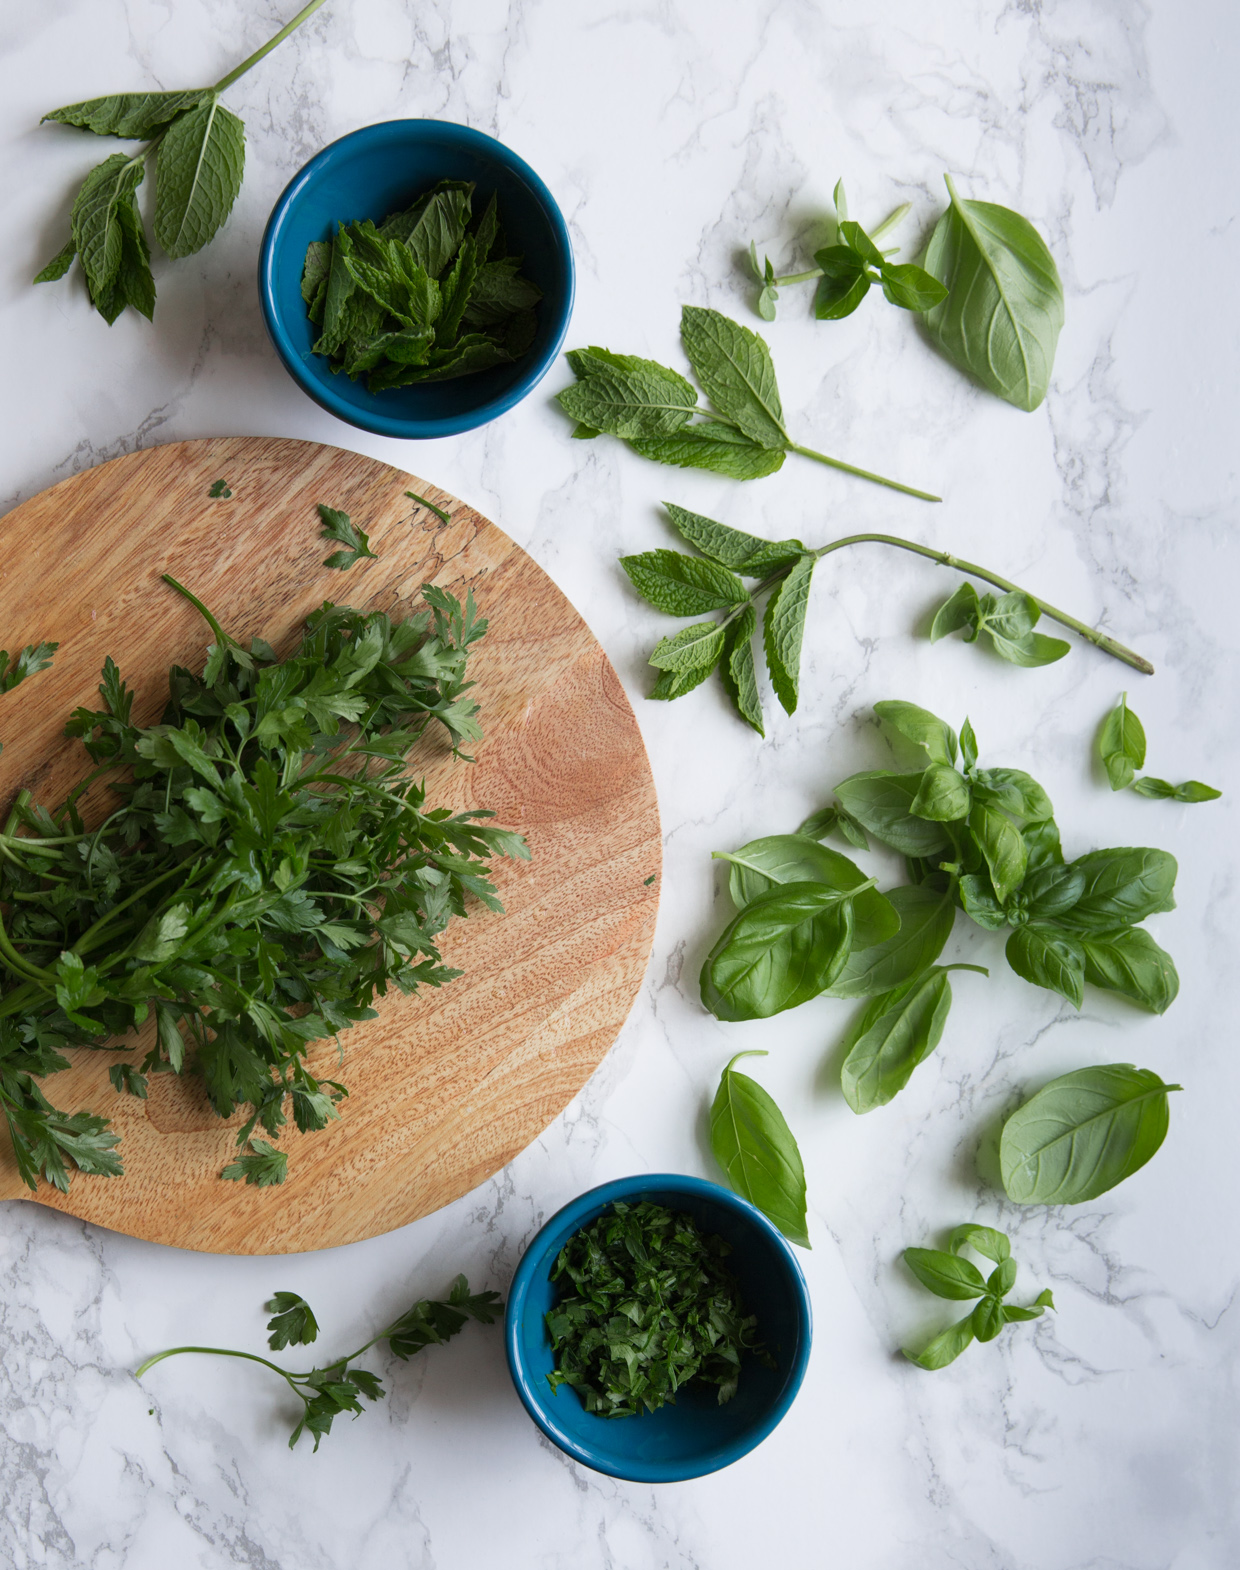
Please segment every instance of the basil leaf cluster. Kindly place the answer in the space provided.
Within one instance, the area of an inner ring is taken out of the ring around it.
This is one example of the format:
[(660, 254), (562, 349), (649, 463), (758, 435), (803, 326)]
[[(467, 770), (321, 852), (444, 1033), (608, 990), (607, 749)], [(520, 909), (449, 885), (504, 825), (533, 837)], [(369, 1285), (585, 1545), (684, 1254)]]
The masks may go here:
[[(966, 1317), (947, 1328), (918, 1353), (904, 1349), (904, 1355), (922, 1369), (937, 1370), (950, 1364), (974, 1341), (993, 1341), (1007, 1324), (1040, 1318), (1046, 1309), (1055, 1307), (1051, 1290), (1043, 1290), (1030, 1307), (1018, 1307), (1004, 1301), (1016, 1282), (1017, 1268), (1007, 1236), (993, 1228), (967, 1223), (952, 1231), (947, 1251), (912, 1247), (904, 1251), (905, 1264), (920, 1283), (939, 1298), (955, 1301), (977, 1300), (976, 1306)], [(996, 1266), (986, 1276), (960, 1253), (966, 1246)]]
[(390, 213), (378, 227), (369, 220), (340, 224), (333, 239), (311, 242), (307, 250), (301, 288), (311, 322), (320, 329), (311, 351), (329, 359), (333, 372), (344, 371), (353, 381), (365, 375), (369, 392), (455, 378), (513, 361), (529, 350), (536, 333), (539, 289), (520, 273), (522, 256), (509, 254), (494, 195), (478, 219), (473, 218), (474, 183), (446, 179), (422, 195), (407, 209)]
[(1031, 596), (1019, 589), (999, 596), (989, 593), (979, 595), (973, 584), (966, 582), (959, 587), (937, 611), (931, 625), (930, 639), (932, 643), (957, 631), (963, 632), (964, 642), (975, 642), (984, 633), (996, 654), (1009, 663), (1025, 667), (1039, 667), (1058, 661), (1069, 652), (1070, 646), (1065, 640), (1048, 637), (1033, 630), (1041, 616), (1043, 607)]
[(114, 153), (88, 174), (75, 199), (70, 216), (70, 239), (34, 279), (35, 284), (59, 280), (80, 259), (91, 303), (110, 326), (128, 306), (151, 320), (156, 296), (149, 244), (136, 200), (149, 155), (154, 154), (155, 188), (154, 235), (169, 258), (182, 258), (203, 249), (227, 219), (242, 185), (245, 154), (245, 124), (219, 101), (223, 91), (255, 65), (325, 2), (312, 0), (268, 42), (212, 87), (166, 92), (116, 94), (64, 106), (43, 116), (43, 121), (64, 124), (98, 135), (146, 142), (135, 154)]
[(1152, 776), (1137, 777), (1135, 772), (1145, 764), (1146, 735), (1140, 720), (1127, 704), (1127, 693), (1122, 693), (1118, 703), (1105, 719), (1099, 735), (1098, 750), (1112, 791), (1131, 787), (1137, 795), (1154, 799), (1170, 799), (1183, 803), (1198, 803), (1219, 798), (1222, 792), (1193, 779), (1177, 785)]
[(880, 285), (887, 301), (912, 312), (925, 312), (945, 299), (948, 292), (943, 283), (919, 266), (910, 263), (898, 264), (888, 260), (899, 248), (880, 250), (876, 241), (904, 217), (911, 205), (905, 202), (869, 233), (849, 217), (843, 180), (835, 186), (836, 242), (814, 252), (815, 268), (778, 278), (768, 256), (759, 265), (755, 244), (751, 242), (749, 253), (750, 266), (761, 285), (757, 308), (764, 320), (774, 320), (779, 288), (812, 279), (818, 279), (813, 311), (818, 320), (837, 320), (854, 313), (874, 284)]

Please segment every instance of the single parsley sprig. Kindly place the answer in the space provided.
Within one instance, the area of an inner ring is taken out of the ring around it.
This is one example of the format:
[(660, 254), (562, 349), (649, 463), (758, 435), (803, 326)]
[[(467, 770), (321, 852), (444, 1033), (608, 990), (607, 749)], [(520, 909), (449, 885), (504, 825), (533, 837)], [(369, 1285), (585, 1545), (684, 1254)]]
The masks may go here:
[[(1068, 644), (1032, 633), (1033, 625), (1042, 614), (1068, 627), (1106, 653), (1150, 675), (1153, 665), (1122, 644), (978, 564), (897, 536), (874, 533), (853, 534), (813, 549), (796, 539), (769, 541), (738, 531), (670, 503), (663, 504), (677, 533), (702, 554), (696, 557), (663, 549), (620, 558), (621, 564), (640, 595), (657, 608), (681, 618), (723, 611), (722, 619), (698, 622), (660, 641), (649, 660), (660, 672), (650, 697), (662, 700), (679, 698), (704, 682), (716, 668), (741, 718), (764, 736), (753, 646), (759, 604), (766, 599), (761, 641), (774, 692), (788, 714), (795, 712), (799, 697), (799, 670), (812, 574), (820, 559), (849, 546), (872, 543), (895, 547), (979, 578), (1006, 591), (1001, 602), (985, 595), (989, 618), (983, 626), (1000, 656), (1017, 665), (1038, 664), (1067, 652)], [(983, 605), (970, 583), (954, 594), (936, 617), (934, 637), (943, 635), (946, 614), (967, 592), (977, 606)], [(748, 589), (741, 578), (759, 580)]]
[(80, 258), (91, 301), (110, 326), (128, 305), (151, 320), (155, 303), (155, 285), (150, 265), (150, 251), (136, 199), (148, 156), (155, 153), (154, 236), (169, 258), (183, 258), (203, 248), (227, 219), (242, 184), (245, 150), (244, 123), (220, 103), (220, 95), (318, 10), (325, 0), (311, 0), (276, 35), (213, 86), (168, 92), (117, 94), (65, 106), (42, 117), (100, 135), (146, 142), (134, 155), (113, 154), (87, 176), (72, 207), (70, 240), (36, 277), (34, 283), (57, 281)]
[(36, 645), (26, 645), (11, 656), (7, 650), (0, 649), (0, 693), (8, 693), (30, 676), (51, 666), (55, 654), (59, 647), (58, 642), (41, 642)]
[(736, 1393), (746, 1352), (773, 1366), (758, 1337), (757, 1318), (744, 1314), (736, 1282), (724, 1262), (731, 1249), (720, 1237), (702, 1233), (691, 1218), (647, 1200), (632, 1206), (619, 1202), (568, 1240), (550, 1272), (562, 1295), (545, 1317), (557, 1364), (547, 1379), (556, 1394), (564, 1384), (575, 1389), (587, 1411), (614, 1418), (652, 1412), (674, 1401), (678, 1390), (692, 1379), (715, 1385), (721, 1405)]
[[(134, 1373), (140, 1379), (151, 1367), (168, 1357), (189, 1353), (230, 1357), (256, 1362), (278, 1374), (302, 1403), (303, 1410), (289, 1437), (289, 1448), (293, 1449), (304, 1431), (313, 1435), (315, 1453), (337, 1416), (344, 1412), (362, 1414), (361, 1397), (373, 1403), (386, 1395), (379, 1377), (370, 1372), (350, 1365), (384, 1340), (393, 1354), (404, 1361), (431, 1344), (443, 1344), (456, 1335), (470, 1318), (489, 1326), (503, 1309), (499, 1294), (492, 1290), (472, 1295), (464, 1273), (453, 1281), (447, 1300), (421, 1299), (356, 1351), (305, 1373), (290, 1372), (259, 1355), (237, 1350), (203, 1346), (179, 1346), (151, 1356)], [(275, 1315), (268, 1323), (270, 1348), (276, 1350), (317, 1340), (318, 1323), (308, 1304), (296, 1294), (280, 1291), (266, 1305)]]
[[(438, 935), (474, 901), (502, 910), (486, 871), (492, 856), (529, 856), (521, 836), (485, 823), (491, 812), (433, 809), (408, 770), (407, 755), (428, 727), (442, 725), (455, 749), (481, 735), (466, 669), (470, 648), (487, 630), (473, 602), (424, 584), (425, 610), (405, 621), (327, 603), (308, 618), (301, 645), (282, 660), (261, 638), (244, 647), (187, 588), (165, 579), (200, 611), (213, 635), (201, 676), (173, 666), (167, 707), (155, 726), (133, 723), (132, 695), (111, 658), (104, 662), (100, 709), (79, 708), (66, 725), (95, 766), (53, 813), (20, 791), (0, 838), (0, 1102), (24, 1182), (68, 1188), (68, 1161), (91, 1173), (121, 1172), (105, 1118), (56, 1110), (34, 1082), (66, 1066), (64, 1047), (116, 1045), (153, 1017), (156, 1038), (139, 1069), (119, 1064), (115, 1087), (142, 1097), (151, 1073), (199, 1072), (219, 1116), (247, 1109), (225, 1177), (261, 1187), (284, 1181), (288, 1156), (273, 1143), (290, 1117), (302, 1132), (327, 1126), (348, 1090), (307, 1066), (312, 1047), (373, 1016), (377, 996), (444, 985), (460, 973), (441, 964)], [(115, 805), (102, 822), (88, 827), (78, 807), (86, 791), (107, 776)]]
[(1177, 785), (1158, 778), (1148, 776), (1136, 777), (1136, 770), (1144, 766), (1146, 751), (1145, 731), (1139, 719), (1127, 704), (1127, 693), (1122, 693), (1118, 704), (1105, 719), (1099, 737), (1099, 751), (1112, 791), (1131, 787), (1136, 794), (1153, 799), (1170, 799), (1183, 803), (1197, 803), (1218, 799), (1222, 792), (1193, 779)]
[(856, 310), (873, 284), (880, 284), (887, 301), (908, 311), (925, 312), (946, 298), (948, 290), (938, 279), (912, 263), (896, 264), (888, 260), (899, 248), (880, 249), (875, 243), (906, 216), (912, 204), (903, 203), (869, 233), (849, 217), (842, 178), (835, 186), (836, 243), (814, 252), (814, 268), (778, 277), (768, 256), (759, 265), (755, 243), (751, 242), (748, 259), (761, 288), (757, 304), (758, 314), (767, 321), (775, 319), (779, 288), (818, 279), (813, 312), (818, 320), (840, 320)]
[(604, 432), (622, 438), (639, 454), (660, 463), (706, 469), (738, 479), (751, 479), (775, 473), (791, 451), (833, 468), (932, 503), (942, 499), (801, 445), (788, 435), (770, 351), (763, 338), (717, 311), (685, 305), (682, 310), (681, 332), (686, 354), (711, 407), (700, 407), (696, 389), (682, 375), (655, 362), (594, 347), (570, 351), (566, 357), (579, 382), (556, 395), (560, 405), (577, 423), (574, 436), (588, 440)]
[[(1015, 1283), (1017, 1268), (1007, 1236), (992, 1228), (966, 1223), (952, 1231), (947, 1251), (918, 1248), (904, 1249), (903, 1259), (917, 1280), (938, 1297), (955, 1301), (979, 1300), (968, 1315), (938, 1335), (918, 1354), (904, 1348), (904, 1355), (922, 1369), (937, 1370), (950, 1364), (972, 1341), (987, 1342), (996, 1338), (1005, 1325), (1040, 1318), (1046, 1309), (1055, 1307), (1051, 1290), (1043, 1290), (1030, 1307), (1019, 1307), (1003, 1301)], [(967, 1246), (996, 1266), (986, 1277), (960, 1253)]]

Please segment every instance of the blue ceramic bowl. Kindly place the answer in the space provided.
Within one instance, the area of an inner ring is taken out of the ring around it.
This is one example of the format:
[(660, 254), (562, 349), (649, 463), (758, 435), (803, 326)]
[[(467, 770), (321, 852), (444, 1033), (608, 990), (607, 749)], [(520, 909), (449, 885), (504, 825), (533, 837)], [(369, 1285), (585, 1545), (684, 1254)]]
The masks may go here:
[[(775, 1227), (747, 1201), (713, 1183), (678, 1174), (655, 1174), (621, 1179), (590, 1190), (553, 1216), (534, 1238), (518, 1265), (507, 1303), (505, 1337), (510, 1371), (522, 1403), (543, 1433), (571, 1457), (597, 1471), (636, 1482), (676, 1482), (708, 1474), (741, 1458), (769, 1435), (788, 1411), (802, 1382), (809, 1358), (812, 1324), (808, 1289), (792, 1249)], [(759, 1331), (777, 1366), (771, 1370), (752, 1358), (744, 1361), (738, 1391), (731, 1401), (719, 1406), (714, 1387), (689, 1385), (679, 1392), (675, 1403), (650, 1414), (615, 1419), (589, 1414), (570, 1387), (553, 1392), (546, 1377), (555, 1364), (544, 1317), (559, 1295), (549, 1273), (567, 1239), (618, 1201), (634, 1203), (645, 1198), (692, 1216), (702, 1230), (720, 1235), (733, 1247), (727, 1264), (738, 1280), (745, 1309), (757, 1316)]]
[[(477, 131), (442, 121), (410, 119), (378, 123), (342, 137), (311, 159), (286, 187), (268, 220), (260, 252), (259, 289), (264, 318), (274, 346), (289, 373), (309, 396), (341, 420), (376, 434), (403, 439), (446, 437), (487, 423), (519, 403), (545, 375), (563, 343), (574, 302), (574, 265), (566, 223), (545, 184), (521, 158), (497, 141)], [(524, 255), (523, 272), (542, 290), (537, 334), (529, 351), (514, 363), (448, 381), (368, 393), (364, 383), (332, 372), (328, 360), (310, 351), (318, 332), (309, 321), (300, 286), (308, 244), (334, 236), (338, 222), (368, 219), (378, 222), (442, 179), (474, 180), (476, 213), (494, 193), (510, 250)]]

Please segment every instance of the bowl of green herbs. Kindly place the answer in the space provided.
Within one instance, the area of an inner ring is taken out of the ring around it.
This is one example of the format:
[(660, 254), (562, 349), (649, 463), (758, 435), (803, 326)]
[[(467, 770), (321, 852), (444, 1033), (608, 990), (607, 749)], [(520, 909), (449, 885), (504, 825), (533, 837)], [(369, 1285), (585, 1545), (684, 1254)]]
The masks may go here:
[(506, 1347), (510, 1371), (520, 1399), (541, 1431), (572, 1458), (602, 1473), (637, 1482), (674, 1482), (705, 1475), (740, 1459), (770, 1434), (791, 1407), (807, 1368), (812, 1328), (808, 1289), (792, 1250), (776, 1228), (749, 1202), (711, 1182), (673, 1173), (624, 1178), (590, 1190), (551, 1217), (527, 1248), (514, 1275), (506, 1315)]
[(286, 187), (269, 217), (260, 252), (259, 287), (264, 318), (277, 355), (302, 390), (339, 419), (376, 434), (405, 439), (443, 437), (488, 423), (524, 398), (552, 366), (565, 337), (574, 297), (574, 265), (567, 227), (550, 191), (528, 164), (500, 142), (470, 128), (439, 121), (409, 119), (371, 125), (338, 139), (312, 158)]

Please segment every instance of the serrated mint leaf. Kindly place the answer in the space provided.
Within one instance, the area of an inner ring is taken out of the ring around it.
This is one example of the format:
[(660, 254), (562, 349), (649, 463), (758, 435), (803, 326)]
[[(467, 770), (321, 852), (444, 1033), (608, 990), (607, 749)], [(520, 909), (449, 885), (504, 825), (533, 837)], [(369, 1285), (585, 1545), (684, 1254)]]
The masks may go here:
[(625, 371), (608, 368), (592, 373), (587, 379), (561, 391), (556, 398), (569, 416), (595, 429), (625, 438), (647, 438), (673, 435), (683, 427), (697, 407), (697, 394), (690, 384), (677, 373), (661, 366), (649, 370)]
[(211, 89), (195, 89), (179, 91), (152, 93), (126, 93), (101, 97), (62, 107), (42, 117), (43, 122), (56, 122), (84, 129), (98, 135), (109, 135), (124, 139), (144, 140), (181, 113), (195, 106)]
[(680, 673), (705, 667), (708, 671), (714, 668), (723, 652), (725, 639), (725, 630), (719, 622), (704, 622), (695, 624), (661, 640), (650, 656), (649, 663), (661, 669)]
[(65, 275), (71, 266), (77, 255), (76, 242), (71, 238), (65, 245), (33, 279), (33, 283), (56, 281)]
[(682, 310), (682, 336), (693, 370), (714, 407), (753, 441), (768, 449), (785, 449), (789, 444), (782, 422), (782, 409), (773, 365), (766, 343), (755, 333), (716, 311), (686, 305)]
[(806, 550), (799, 540), (768, 541), (728, 527), (666, 501), (664, 506), (673, 525), (683, 537), (705, 555), (724, 566), (750, 577), (764, 577), (770, 573), (793, 564)]
[(71, 216), (73, 241), (82, 262), (92, 300), (106, 299), (120, 267), (123, 239), (117, 208), (121, 201), (132, 196), (143, 179), (143, 163), (132, 161), (122, 153), (112, 155), (88, 174), (74, 203)]
[(725, 609), (745, 601), (748, 595), (743, 584), (733, 573), (713, 562), (666, 550), (658, 550), (621, 558), (621, 564), (639, 594), (657, 608), (676, 616), (699, 616), (716, 609)]
[(183, 257), (198, 251), (210, 240), (227, 218), (242, 184), (245, 146), (243, 122), (212, 95), (169, 126), (159, 143), (156, 158), (156, 202), (153, 228), (157, 241), (171, 258)]
[(739, 714), (759, 735), (764, 736), (760, 697), (758, 692), (753, 644), (753, 638), (756, 628), (756, 614), (752, 605), (748, 605), (738, 618), (728, 626), (720, 671), (723, 683)]
[(647, 459), (674, 466), (704, 469), (738, 481), (764, 477), (777, 471), (784, 462), (785, 452), (764, 447), (751, 441), (741, 433), (719, 423), (707, 421), (688, 426), (671, 436), (629, 439), (633, 450)]
[(769, 674), (777, 697), (787, 713), (791, 715), (797, 708), (800, 658), (811, 577), (816, 563), (814, 557), (808, 555), (801, 558), (777, 587), (768, 601), (764, 618), (763, 639)]

